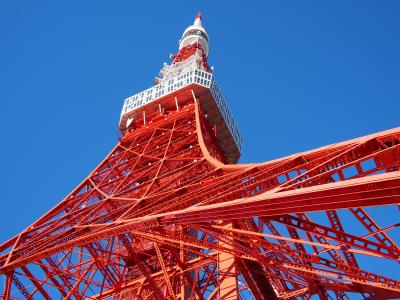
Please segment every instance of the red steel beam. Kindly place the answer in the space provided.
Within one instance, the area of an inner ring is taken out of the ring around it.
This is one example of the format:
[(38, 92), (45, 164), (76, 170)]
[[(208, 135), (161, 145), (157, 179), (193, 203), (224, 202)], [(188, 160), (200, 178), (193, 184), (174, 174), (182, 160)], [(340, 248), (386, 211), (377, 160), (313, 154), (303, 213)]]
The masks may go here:
[(254, 216), (271, 216), (299, 212), (307, 212), (334, 209), (374, 206), (379, 205), (396, 204), (400, 202), (400, 171), (393, 172), (338, 182), (295, 190), (287, 191), (276, 193), (267, 192), (260, 195), (245, 199), (241, 199), (215, 205), (204, 206), (200, 206), (183, 211), (173, 212), (159, 218), (159, 223), (164, 224), (172, 223), (179, 224), (187, 224), (220, 220), (225, 220), (247, 218)]

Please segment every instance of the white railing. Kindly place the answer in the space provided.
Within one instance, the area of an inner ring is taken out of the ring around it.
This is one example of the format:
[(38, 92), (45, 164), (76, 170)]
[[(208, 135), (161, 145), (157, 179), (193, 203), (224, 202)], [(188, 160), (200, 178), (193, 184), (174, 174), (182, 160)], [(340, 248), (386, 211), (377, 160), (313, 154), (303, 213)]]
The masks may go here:
[(171, 93), (188, 85), (194, 83), (210, 89), (210, 90), (230, 132), (240, 152), (243, 140), (235, 121), (218, 86), (212, 74), (198, 69), (192, 69), (177, 76), (130, 97), (126, 98), (123, 107), (121, 114), (121, 120), (123, 115), (128, 113), (153, 101)]

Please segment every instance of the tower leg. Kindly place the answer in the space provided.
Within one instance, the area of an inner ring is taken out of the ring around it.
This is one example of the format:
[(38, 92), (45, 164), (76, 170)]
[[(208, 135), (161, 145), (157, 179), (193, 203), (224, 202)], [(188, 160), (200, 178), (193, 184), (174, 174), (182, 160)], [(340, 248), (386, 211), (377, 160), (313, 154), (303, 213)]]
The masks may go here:
[[(186, 298), (186, 288), (185, 283), (184, 276), (182, 273), (180, 280), (181, 284), (180, 291), (180, 298), (181, 300), (185, 300)], [(180, 254), (180, 261), (183, 262), (185, 258), (184, 255), (184, 247), (182, 242), (180, 245), (180, 251), (179, 256)], [(182, 228), (180, 228), (180, 231), (182, 235)]]
[(10, 298), (11, 290), (12, 278), (12, 274), (9, 274), (6, 278), (5, 289), (4, 293), (3, 297), (4, 295), (4, 300), (9, 300)]
[[(218, 257), (219, 273), (219, 299), (228, 300), (238, 299), (237, 283), (235, 263), (234, 256), (228, 253), (219, 253)], [(221, 226), (228, 229), (232, 228), (232, 222), (226, 222), (221, 224)], [(231, 248), (231, 246), (225, 243), (221, 242), (220, 241), (220, 245), (227, 248)]]

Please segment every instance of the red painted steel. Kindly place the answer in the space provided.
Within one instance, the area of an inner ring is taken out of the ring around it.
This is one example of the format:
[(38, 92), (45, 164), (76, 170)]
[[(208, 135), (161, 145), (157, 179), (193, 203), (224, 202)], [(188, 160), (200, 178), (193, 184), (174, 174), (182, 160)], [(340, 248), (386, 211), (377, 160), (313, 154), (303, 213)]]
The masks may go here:
[(204, 51), (198, 43), (194, 43), (196, 44), (189, 45), (183, 48), (176, 54), (172, 55), (173, 63), (174, 64), (181, 62), (185, 60), (194, 55), (196, 51), (200, 51), (202, 59), (202, 64), (205, 70), (209, 72), (211, 71), (210, 67), (209, 67), (206, 55)]
[[(151, 122), (126, 134), (106, 158), (77, 188), (54, 208), (20, 234), (1, 245), (0, 272), (6, 276), (3, 298), (89, 298), (93, 299), (118, 298), (129, 299), (133, 298), (176, 299), (221, 297), (219, 287), (236, 286), (234, 298), (251, 296), (256, 299), (307, 299), (311, 296), (346, 298), (349, 292), (361, 293), (365, 296), (400, 297), (400, 281), (367, 271), (368, 267), (358, 262), (361, 256), (372, 257), (377, 263), (381, 260), (393, 261), (395, 269), (398, 265), (400, 250), (390, 232), (400, 224), (380, 225), (364, 208), (380, 205), (396, 205), (400, 198), (400, 129), (395, 129), (260, 164), (226, 165), (217, 159), (219, 150), (206, 119), (195, 100), (191, 100), (177, 110), (158, 113), (150, 118)], [(348, 167), (353, 167), (356, 172), (350, 179), (345, 176)], [(314, 221), (311, 211), (327, 212), (323, 221), (323, 212)], [(235, 270), (224, 277), (225, 268)], [(223, 258), (229, 264), (218, 267)], [(220, 226), (222, 220), (232, 225)]]
[[(205, 93), (191, 85), (169, 96), (171, 103), (180, 103), (146, 116), (146, 121), (134, 121), (134, 127), (126, 132), (112, 151), (82, 183), (56, 206), (18, 235), (0, 245), (0, 272), (5, 278), (4, 290), (1, 295), (5, 299), (65, 299), (309, 299), (313, 294), (322, 299), (349, 299), (352, 293), (359, 293), (363, 298), (377, 299), (400, 298), (400, 278), (391, 278), (373, 272), (373, 264), (384, 262), (398, 269), (400, 250), (391, 234), (400, 224), (383, 223), (373, 217), (379, 208), (385, 206), (386, 212), (397, 213), (400, 200), (400, 128), (390, 130), (259, 164), (226, 165), (225, 156), (201, 106)], [(199, 49), (195, 44), (175, 55), (175, 62), (185, 59)]]

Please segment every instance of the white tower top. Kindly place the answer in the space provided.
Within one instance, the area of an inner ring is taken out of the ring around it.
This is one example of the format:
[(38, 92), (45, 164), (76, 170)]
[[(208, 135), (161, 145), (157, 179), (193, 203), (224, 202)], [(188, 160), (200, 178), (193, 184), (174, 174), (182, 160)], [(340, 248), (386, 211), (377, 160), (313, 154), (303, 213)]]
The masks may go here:
[(208, 56), (209, 50), (209, 40), (208, 35), (206, 31), (202, 25), (202, 18), (200, 13), (198, 13), (195, 18), (194, 24), (190, 26), (185, 30), (179, 43), (179, 50), (187, 46), (195, 43), (199, 43), (204, 52), (206, 56)]
[(178, 110), (185, 105), (194, 101), (198, 101), (210, 124), (216, 128), (216, 137), (218, 142), (225, 154), (228, 163), (236, 163), (240, 155), (242, 139), (236, 123), (216, 82), (212, 73), (212, 69), (208, 66), (207, 57), (209, 53), (209, 42), (208, 35), (202, 24), (201, 14), (197, 14), (193, 25), (186, 28), (179, 43), (179, 53), (170, 56), (173, 60), (169, 66), (166, 62), (155, 79), (155, 86), (125, 99), (120, 120), (120, 126), (121, 132), (128, 132), (147, 125), (160, 117), (166, 116), (171, 111)]
[(195, 18), (194, 24), (185, 29), (179, 42), (179, 51), (176, 55), (172, 55), (173, 61), (170, 65), (165, 63), (160, 71), (159, 76), (155, 78), (155, 82), (158, 83), (168, 80), (185, 72), (190, 69), (198, 69), (210, 72), (212, 72), (207, 63), (207, 57), (209, 53), (209, 42), (208, 35), (202, 24), (202, 18), (200, 13), (198, 13)]

